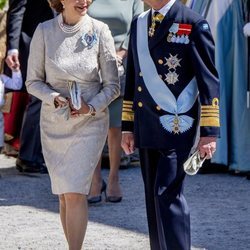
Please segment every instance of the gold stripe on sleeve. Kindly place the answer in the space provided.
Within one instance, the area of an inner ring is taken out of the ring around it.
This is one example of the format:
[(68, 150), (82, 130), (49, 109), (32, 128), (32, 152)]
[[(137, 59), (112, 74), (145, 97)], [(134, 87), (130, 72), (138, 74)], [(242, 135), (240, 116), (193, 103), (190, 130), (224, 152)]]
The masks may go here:
[(200, 126), (203, 127), (209, 126), (216, 127), (220, 127), (220, 122), (218, 117), (213, 117), (209, 116), (211, 117), (201, 117), (200, 122)]
[(134, 112), (124, 112), (123, 110), (122, 115), (122, 121), (128, 121), (133, 122), (134, 120)]

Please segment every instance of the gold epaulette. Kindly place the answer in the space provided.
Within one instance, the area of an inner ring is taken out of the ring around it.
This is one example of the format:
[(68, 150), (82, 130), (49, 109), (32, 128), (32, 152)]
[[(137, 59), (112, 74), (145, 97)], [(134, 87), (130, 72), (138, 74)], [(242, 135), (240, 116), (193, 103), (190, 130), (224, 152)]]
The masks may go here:
[(214, 98), (212, 101), (212, 105), (202, 105), (201, 108), (201, 113), (200, 126), (205, 126), (220, 127), (219, 112), (219, 102), (218, 98)]
[(122, 115), (122, 121), (134, 121), (134, 111), (132, 109), (133, 103), (132, 101), (128, 101), (124, 100), (123, 102)]

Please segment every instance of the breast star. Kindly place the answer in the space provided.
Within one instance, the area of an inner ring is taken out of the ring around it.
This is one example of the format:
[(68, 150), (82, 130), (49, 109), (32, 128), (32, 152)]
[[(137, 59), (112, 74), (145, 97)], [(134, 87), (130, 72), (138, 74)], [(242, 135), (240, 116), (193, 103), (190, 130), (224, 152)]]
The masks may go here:
[(174, 70), (179, 66), (180, 68), (180, 65), (181, 67), (180, 62), (182, 59), (178, 59), (178, 55), (173, 56), (173, 54), (172, 56), (171, 53), (169, 58), (164, 57), (165, 61), (166, 59), (166, 64), (165, 62), (164, 66), (168, 66), (170, 70), (171, 69), (175, 69)]

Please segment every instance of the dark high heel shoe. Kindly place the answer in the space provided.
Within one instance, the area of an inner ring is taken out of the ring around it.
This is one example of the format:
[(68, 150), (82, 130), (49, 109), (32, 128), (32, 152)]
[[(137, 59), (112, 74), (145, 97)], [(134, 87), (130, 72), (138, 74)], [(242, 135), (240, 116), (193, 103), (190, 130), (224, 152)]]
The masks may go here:
[(107, 186), (104, 180), (102, 180), (102, 184), (101, 191), (100, 195), (96, 196), (93, 196), (87, 199), (89, 204), (93, 204), (100, 203), (102, 200), (102, 193), (104, 192), (105, 197), (107, 198), (106, 195), (106, 190)]
[(106, 202), (117, 203), (122, 201), (122, 196), (107, 196), (106, 198)]

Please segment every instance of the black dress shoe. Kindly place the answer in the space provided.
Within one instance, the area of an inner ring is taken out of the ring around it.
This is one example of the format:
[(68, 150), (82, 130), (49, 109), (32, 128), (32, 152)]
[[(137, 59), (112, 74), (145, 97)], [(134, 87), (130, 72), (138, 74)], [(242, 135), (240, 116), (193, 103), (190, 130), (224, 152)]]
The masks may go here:
[(247, 180), (250, 180), (250, 172), (247, 172), (247, 177), (246, 175)]
[(48, 171), (46, 166), (45, 163), (40, 163), (38, 164), (40, 168), (40, 173), (43, 174), (48, 174)]
[(19, 158), (17, 158), (16, 163), (16, 167), (19, 172), (34, 173), (39, 173), (40, 171), (40, 166), (35, 163), (28, 161), (22, 160)]

